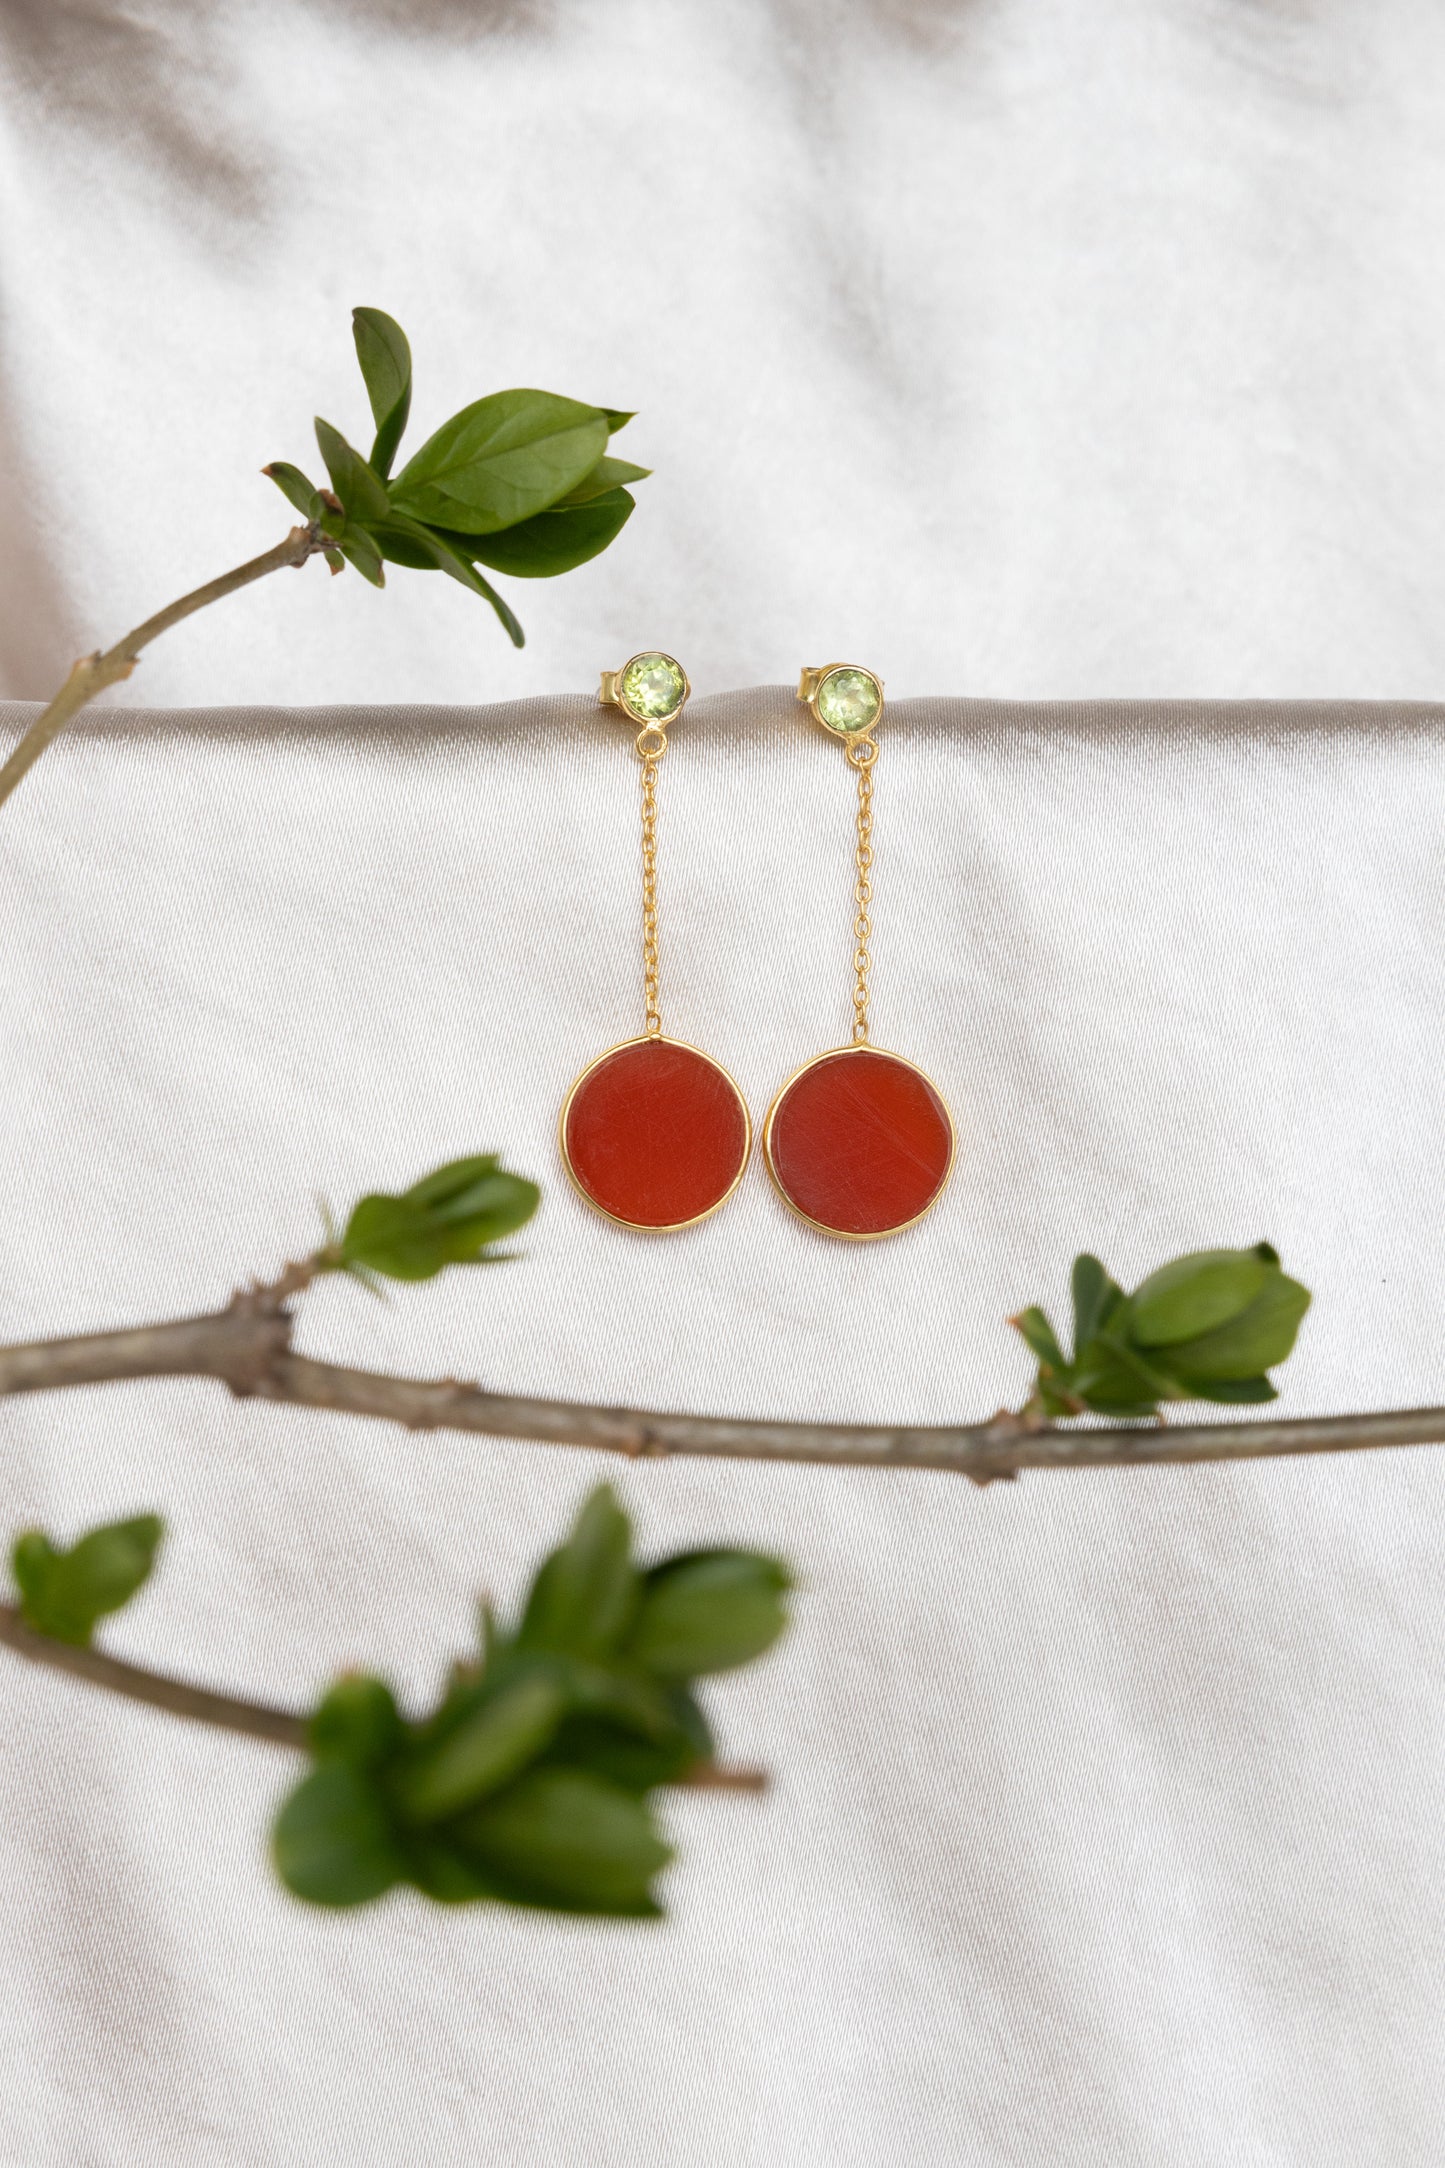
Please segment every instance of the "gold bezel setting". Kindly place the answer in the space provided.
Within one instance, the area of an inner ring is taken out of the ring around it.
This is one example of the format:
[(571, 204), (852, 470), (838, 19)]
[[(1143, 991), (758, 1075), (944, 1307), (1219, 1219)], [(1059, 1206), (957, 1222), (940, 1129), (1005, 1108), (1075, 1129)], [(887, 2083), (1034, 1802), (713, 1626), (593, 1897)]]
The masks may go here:
[[(729, 1070), (715, 1057), (693, 1044), (661, 1033), (644, 1033), (614, 1044), (597, 1055), (575, 1077), (563, 1103), (558, 1120), (558, 1147), (564, 1170), (575, 1191), (590, 1208), (618, 1225), (643, 1234), (667, 1234), (700, 1224), (722, 1208), (736, 1192), (750, 1163), (753, 1144), (753, 1122), (745, 1095)], [(737, 1173), (726, 1191), (703, 1212), (686, 1220), (657, 1224), (630, 1220), (608, 1210), (584, 1186), (573, 1167), (567, 1145), (567, 1121), (574, 1098), (588, 1077), (611, 1057), (628, 1048), (645, 1044), (659, 1044), (677, 1047), (699, 1057), (722, 1076), (733, 1091), (743, 1115), (743, 1149)]]
[[(808, 706), (814, 718), (830, 739), (841, 742), (848, 747), (871, 740), (883, 716), (885, 699), (883, 682), (876, 672), (864, 665), (844, 662), (832, 662), (824, 666), (805, 666), (800, 674), (797, 698)], [(826, 721), (820, 710), (819, 699), (826, 680), (844, 671), (855, 672), (869, 680), (877, 689), (879, 707), (869, 723), (855, 731), (843, 731)]]
[[(663, 650), (641, 650), (629, 657), (619, 669), (600, 673), (599, 704), (616, 708), (641, 729), (665, 732), (682, 714), (691, 695), (691, 687), (687, 672), (675, 657)], [(659, 719), (642, 714), (626, 700), (622, 688), (627, 672), (636, 662), (658, 658), (671, 666), (681, 678), (683, 690), (676, 706), (666, 717)]]
[[(789, 1210), (808, 1225), (834, 1239), (856, 1242), (868, 1242), (886, 1239), (916, 1225), (931, 1213), (949, 1186), (957, 1159), (957, 1127), (953, 1111), (937, 1084), (920, 1065), (890, 1049), (872, 1046), (866, 1042), (852, 1042), (822, 1051), (795, 1069), (778, 1089), (770, 1105), (762, 1127), (761, 1141), (764, 1163), (776, 1191)], [(787, 1191), (773, 1162), (772, 1133), (777, 1111), (794, 1084), (811, 1069), (839, 1055), (876, 1054), (908, 1068), (921, 1078), (943, 1108), (950, 1134), (947, 1166), (934, 1194), (920, 1212), (894, 1226), (865, 1233), (839, 1229), (814, 1218), (800, 1207)]]

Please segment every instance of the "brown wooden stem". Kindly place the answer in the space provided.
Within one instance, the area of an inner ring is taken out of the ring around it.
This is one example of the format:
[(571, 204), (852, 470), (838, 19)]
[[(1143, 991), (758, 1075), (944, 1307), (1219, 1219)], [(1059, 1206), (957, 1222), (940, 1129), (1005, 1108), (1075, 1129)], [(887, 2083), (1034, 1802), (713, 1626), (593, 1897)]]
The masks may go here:
[(0, 1605), (0, 1640), (21, 1656), (150, 1706), (216, 1727), (302, 1751), (306, 1745), (306, 1721), (302, 1716), (267, 1705), (198, 1687), (146, 1669), (91, 1647), (76, 1647), (37, 1632), (24, 1621), (15, 1606)]
[(168, 629), (203, 608), (277, 570), (301, 565), (312, 555), (331, 546), (313, 522), (293, 529), (281, 544), (187, 594), (142, 623), (111, 648), (76, 660), (62, 688), (24, 733), (0, 768), (0, 805), (8, 797), (65, 726), (99, 692), (129, 676), (143, 649)]
[[(631, 1458), (659, 1458), (677, 1453), (749, 1460), (953, 1472), (984, 1485), (1030, 1468), (1074, 1469), (1239, 1460), (1445, 1442), (1445, 1407), (1293, 1420), (1065, 1429), (1004, 1411), (985, 1423), (956, 1426), (864, 1426), (707, 1417), (603, 1407), (491, 1392), (454, 1380), (418, 1380), (331, 1364), (294, 1352), (289, 1301), (335, 1260), (327, 1250), (287, 1267), (275, 1281), (238, 1292), (226, 1309), (186, 1319), (0, 1348), (0, 1396), (141, 1378), (200, 1377), (223, 1382), (235, 1395), (378, 1418), (415, 1431), (443, 1429), (613, 1451)], [(304, 1751), (307, 1720), (300, 1714), (190, 1685), (94, 1649), (71, 1646), (35, 1632), (12, 1606), (0, 1605), (0, 1640), (18, 1654), (169, 1713)], [(758, 1791), (767, 1783), (761, 1772), (706, 1763), (682, 1781), (695, 1788)]]
[[(0, 1642), (22, 1657), (146, 1705), (188, 1719), (302, 1752), (307, 1751), (307, 1717), (262, 1703), (203, 1688), (155, 1672), (92, 1647), (77, 1647), (37, 1632), (25, 1622), (16, 1607), (0, 1603)], [(759, 1770), (701, 1762), (677, 1782), (687, 1788), (755, 1793), (767, 1789), (766, 1773)]]
[(1297, 1419), (1086, 1427), (1058, 1427), (1004, 1412), (982, 1423), (936, 1426), (828, 1424), (703, 1416), (590, 1405), (489, 1391), (471, 1383), (392, 1376), (334, 1364), (294, 1352), (288, 1299), (313, 1276), (317, 1259), (288, 1267), (278, 1282), (239, 1294), (227, 1309), (187, 1319), (0, 1348), (0, 1395), (149, 1377), (203, 1377), (225, 1383), (234, 1394), (389, 1421), (416, 1432), (439, 1429), (611, 1451), (636, 1460), (682, 1454), (745, 1460), (953, 1472), (983, 1484), (1029, 1469), (1091, 1469), (1355, 1451), (1445, 1442), (1445, 1407)]

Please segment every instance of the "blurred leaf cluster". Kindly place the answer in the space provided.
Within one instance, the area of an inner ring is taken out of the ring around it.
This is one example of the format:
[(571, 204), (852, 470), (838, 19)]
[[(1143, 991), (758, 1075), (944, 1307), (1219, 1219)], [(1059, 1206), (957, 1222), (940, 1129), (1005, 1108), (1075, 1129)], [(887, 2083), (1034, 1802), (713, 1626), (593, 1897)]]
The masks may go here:
[(1093, 1412), (1122, 1418), (1154, 1416), (1162, 1403), (1192, 1399), (1231, 1404), (1265, 1403), (1278, 1396), (1265, 1372), (1288, 1357), (1311, 1298), (1305, 1286), (1284, 1274), (1276, 1250), (1262, 1242), (1252, 1248), (1201, 1250), (1170, 1261), (1126, 1295), (1092, 1255), (1077, 1256), (1072, 1271), (1073, 1353), (1067, 1357), (1044, 1310), (1030, 1306), (1011, 1320), (1039, 1362), (1030, 1408), (1053, 1419)]
[(41, 1530), (22, 1532), (12, 1548), (12, 1571), (21, 1599), (21, 1617), (36, 1631), (73, 1646), (88, 1646), (99, 1619), (123, 1606), (148, 1578), (165, 1529), (159, 1517), (146, 1515), (99, 1527), (87, 1533), (68, 1549), (58, 1549)]
[(384, 563), (444, 573), (490, 603), (517, 647), (525, 642), (515, 615), (479, 568), (526, 579), (564, 574), (599, 554), (614, 540), (635, 507), (630, 488), (651, 471), (608, 455), (608, 442), (633, 416), (532, 388), (500, 391), (469, 404), (441, 425), (395, 475), (392, 471), (410, 410), (413, 376), (410, 346), (399, 324), (377, 308), (353, 310), (355, 344), (376, 430), (368, 458), (320, 416), (314, 426), (330, 487), (319, 488), (295, 466), (277, 461), (263, 469), (306, 520), (315, 521), (336, 546), (327, 556), (335, 571), (346, 561), (378, 588), (385, 583)]
[(649, 1794), (712, 1758), (713, 1740), (693, 1689), (696, 1679), (736, 1668), (763, 1654), (783, 1630), (789, 1575), (776, 1560), (739, 1549), (700, 1549), (643, 1568), (633, 1561), (630, 1524), (610, 1488), (603, 1485), (586, 1500), (567, 1542), (543, 1561), (516, 1625), (507, 1632), (484, 1610), (477, 1658), (454, 1667), (436, 1710), (421, 1722), (404, 1719), (387, 1684), (367, 1676), (346, 1676), (323, 1698), (310, 1723), (315, 1768), (288, 1797), (275, 1824), (274, 1856), (281, 1878), (298, 1897), (333, 1908), (364, 1903), (405, 1882), (444, 1902), (489, 1900), (572, 1913), (643, 1917), (660, 1913), (653, 1882), (672, 1855), (657, 1826)]
[(503, 1171), (498, 1155), (473, 1155), (444, 1164), (400, 1194), (368, 1194), (355, 1205), (343, 1233), (317, 1254), (320, 1269), (346, 1271), (365, 1282), (374, 1276), (412, 1282), (432, 1278), (448, 1265), (506, 1261), (513, 1254), (490, 1247), (523, 1226), (537, 1209), (541, 1192), (533, 1181)]

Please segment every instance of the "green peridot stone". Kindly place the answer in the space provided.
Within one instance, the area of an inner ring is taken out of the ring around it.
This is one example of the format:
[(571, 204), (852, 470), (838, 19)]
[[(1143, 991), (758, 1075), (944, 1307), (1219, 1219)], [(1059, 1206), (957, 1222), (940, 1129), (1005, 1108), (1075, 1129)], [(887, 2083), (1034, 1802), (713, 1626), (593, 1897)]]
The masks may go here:
[(687, 681), (681, 666), (672, 658), (659, 652), (636, 656), (623, 671), (619, 687), (620, 697), (627, 711), (636, 719), (647, 724), (663, 724), (674, 718), (682, 707), (687, 691)]
[(868, 729), (878, 717), (883, 704), (882, 687), (870, 672), (849, 666), (832, 670), (820, 682), (816, 696), (816, 712), (828, 728), (843, 735), (852, 735)]

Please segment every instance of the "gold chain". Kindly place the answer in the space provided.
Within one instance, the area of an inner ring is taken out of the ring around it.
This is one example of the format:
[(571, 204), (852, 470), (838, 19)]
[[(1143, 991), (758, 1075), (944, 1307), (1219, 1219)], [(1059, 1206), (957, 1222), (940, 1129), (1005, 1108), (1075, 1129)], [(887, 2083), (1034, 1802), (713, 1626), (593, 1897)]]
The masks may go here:
[(855, 900), (855, 972), (853, 1041), (858, 1044), (867, 1044), (869, 1033), (868, 1023), (871, 922), (873, 848), (872, 769), (878, 753), (874, 741), (859, 738), (848, 745), (847, 756), (857, 773), (858, 795)]
[(659, 947), (657, 917), (656, 849), (656, 783), (658, 766), (667, 744), (665, 733), (654, 726), (640, 731), (636, 743), (641, 762), (643, 901), (642, 921), (645, 994), (645, 1035), (658, 1038), (663, 1030), (659, 1007)]

